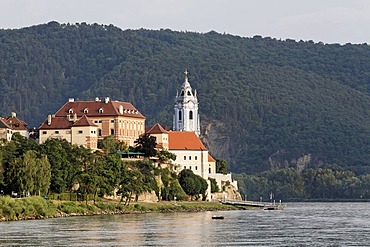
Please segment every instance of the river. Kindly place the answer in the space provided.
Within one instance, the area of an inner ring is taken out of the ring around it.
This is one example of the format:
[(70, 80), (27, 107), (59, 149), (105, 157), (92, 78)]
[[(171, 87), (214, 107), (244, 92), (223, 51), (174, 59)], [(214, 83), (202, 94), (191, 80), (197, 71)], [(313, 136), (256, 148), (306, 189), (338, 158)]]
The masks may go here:
[[(288, 203), (286, 210), (254, 210), (211, 212), (179, 213), (159, 213), (91, 216), (8, 222), (0, 222), (0, 246), (370, 246), (370, 203)], [(210, 218), (215, 214), (224, 216), (225, 220), (214, 220)]]

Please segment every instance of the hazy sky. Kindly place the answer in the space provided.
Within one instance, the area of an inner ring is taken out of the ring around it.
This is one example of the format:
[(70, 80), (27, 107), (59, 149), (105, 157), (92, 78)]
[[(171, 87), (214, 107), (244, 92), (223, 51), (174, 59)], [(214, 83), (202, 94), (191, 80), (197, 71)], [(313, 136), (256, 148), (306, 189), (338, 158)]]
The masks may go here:
[(153, 29), (168, 28), (174, 30), (194, 31), (203, 33), (213, 30), (220, 33), (226, 33), (246, 37), (257, 35), (282, 39), (290, 38), (297, 40), (312, 40), (316, 42), (321, 41), (325, 43), (370, 43), (370, 0), (308, 0), (304, 1), (296, 0), (104, 0), (0, 0), (0, 29), (11, 29), (25, 27), (55, 21), (62, 23), (87, 23), (112, 24), (123, 29), (136, 29), (140, 28)]

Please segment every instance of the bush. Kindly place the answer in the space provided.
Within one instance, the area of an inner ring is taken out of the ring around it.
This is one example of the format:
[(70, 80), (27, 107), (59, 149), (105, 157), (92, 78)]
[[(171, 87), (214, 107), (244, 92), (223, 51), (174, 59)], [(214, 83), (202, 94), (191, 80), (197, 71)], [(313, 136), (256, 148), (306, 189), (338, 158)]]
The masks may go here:
[(41, 216), (46, 217), (55, 215), (56, 211), (56, 207), (53, 203), (42, 198), (42, 197), (35, 196), (33, 197), (29, 197), (20, 199), (16, 199), (9, 197), (0, 197), (0, 217), (9, 220), (13, 220), (30, 217), (34, 217), (37, 218)]

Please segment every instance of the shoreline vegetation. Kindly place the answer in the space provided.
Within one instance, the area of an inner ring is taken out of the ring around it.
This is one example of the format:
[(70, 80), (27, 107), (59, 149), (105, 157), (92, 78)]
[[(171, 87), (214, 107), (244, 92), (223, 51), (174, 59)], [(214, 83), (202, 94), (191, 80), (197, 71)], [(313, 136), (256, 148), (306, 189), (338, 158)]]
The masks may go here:
[(116, 201), (100, 201), (95, 203), (87, 204), (82, 201), (67, 201), (47, 200), (40, 196), (34, 196), (23, 198), (13, 198), (8, 196), (0, 197), (0, 222), (7, 221), (41, 219), (65, 217), (80, 216), (106, 215), (119, 214), (147, 213), (156, 212), (186, 212), (209, 211), (234, 210), (240, 210), (240, 208), (234, 206), (226, 205), (216, 202), (165, 201), (153, 202), (135, 202), (129, 205), (125, 205)]

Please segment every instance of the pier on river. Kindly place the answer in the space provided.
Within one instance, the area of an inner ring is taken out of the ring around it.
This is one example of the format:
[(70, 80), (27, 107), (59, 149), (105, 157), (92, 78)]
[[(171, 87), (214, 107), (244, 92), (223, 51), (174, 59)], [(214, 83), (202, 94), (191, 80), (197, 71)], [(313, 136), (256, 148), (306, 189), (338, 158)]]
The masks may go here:
[(282, 205), (280, 201), (279, 204), (274, 203), (270, 203), (251, 201), (244, 201), (226, 200), (222, 200), (221, 203), (227, 205), (231, 205), (239, 207), (249, 207), (260, 208), (266, 210), (280, 210), (284, 209), (283, 203)]

